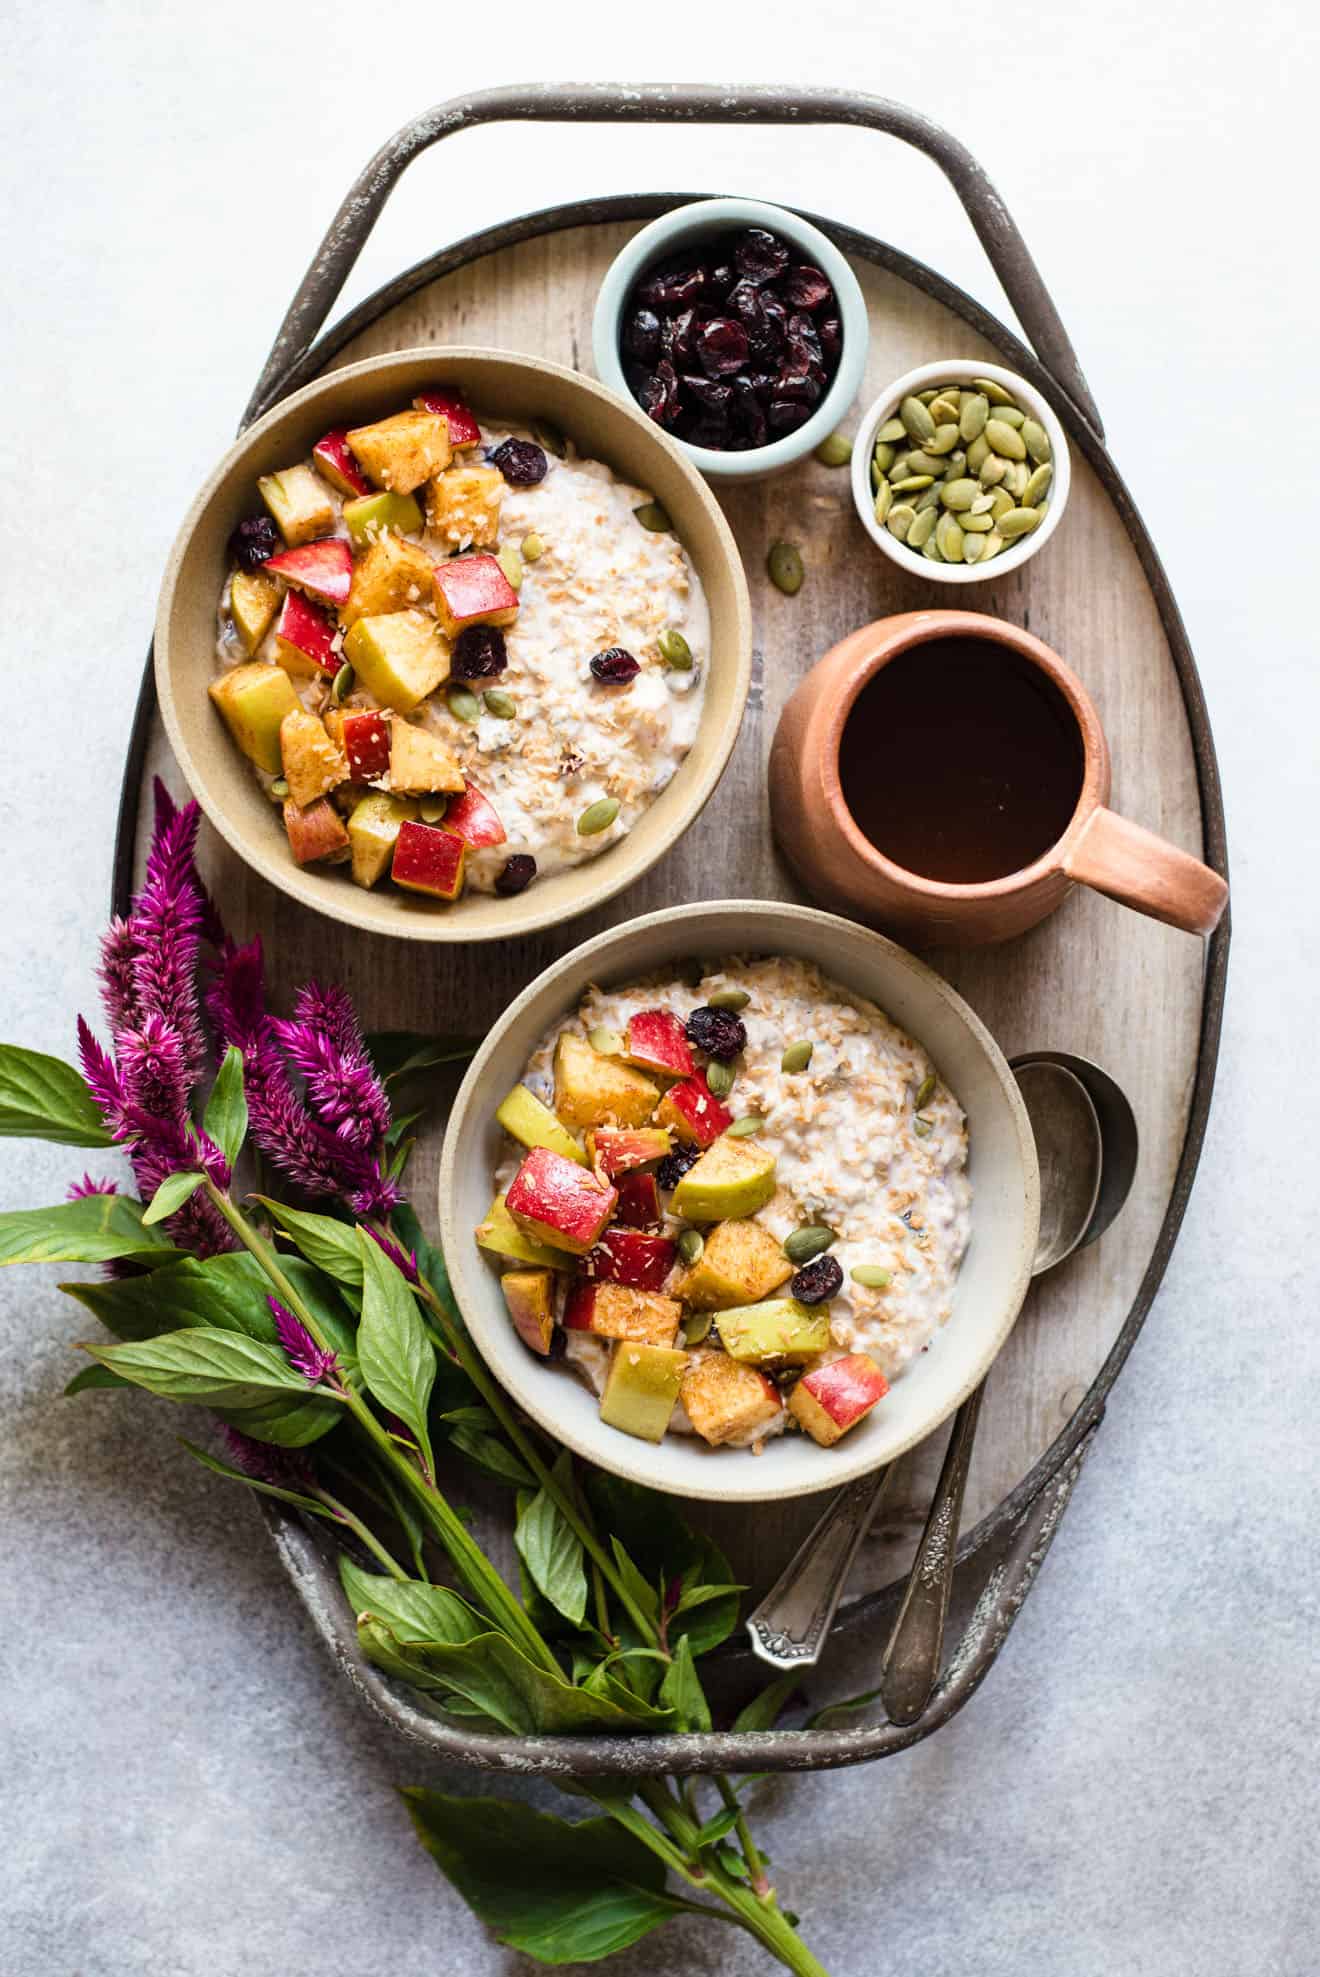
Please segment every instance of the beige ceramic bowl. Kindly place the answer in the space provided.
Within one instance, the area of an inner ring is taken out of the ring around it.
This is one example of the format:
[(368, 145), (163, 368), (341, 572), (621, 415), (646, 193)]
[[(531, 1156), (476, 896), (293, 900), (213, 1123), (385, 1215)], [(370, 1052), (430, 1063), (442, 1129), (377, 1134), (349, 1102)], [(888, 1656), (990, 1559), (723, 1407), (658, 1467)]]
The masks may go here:
[[(165, 728), (179, 765), (213, 826), (251, 867), (285, 894), (335, 920), (370, 932), (426, 941), (480, 941), (525, 934), (595, 907), (639, 878), (679, 838), (712, 794), (737, 737), (750, 677), (751, 623), (746, 583), (736, 545), (715, 499), (677, 446), (636, 410), (596, 383), (542, 360), (489, 350), (436, 347), (386, 355), (343, 368), (289, 397), (249, 429), (224, 458), (195, 500), (172, 552), (161, 592), (155, 639), (155, 678)], [(281, 819), (225, 730), (206, 692), (214, 673), (217, 604), (227, 568), (226, 541), (239, 519), (259, 506), (256, 478), (304, 456), (327, 429), (361, 424), (399, 408), (428, 385), (460, 387), (477, 413), (512, 421), (549, 419), (586, 455), (604, 460), (620, 477), (649, 491), (666, 508), (704, 586), (711, 614), (711, 651), (702, 723), (696, 741), (672, 780), (626, 838), (576, 868), (550, 875), (514, 898), (472, 893), (450, 906), (433, 904), (385, 885), (369, 892), (357, 887), (342, 868), (298, 868), (289, 853)]]
[[(449, 1118), (438, 1185), (442, 1240), (454, 1290), (473, 1337), (492, 1371), (522, 1409), (557, 1439), (604, 1469), (643, 1485), (693, 1498), (759, 1503), (833, 1488), (888, 1462), (933, 1431), (978, 1384), (1012, 1328), (1028, 1286), (1039, 1226), (1039, 1182), (1032, 1131), (1016, 1083), (997, 1045), (967, 1004), (930, 968), (885, 938), (838, 917), (777, 902), (725, 901), (690, 906), (635, 919), (580, 946), (533, 981), (493, 1028), (469, 1069)], [(742, 1450), (712, 1450), (695, 1437), (671, 1435), (656, 1447), (602, 1424), (595, 1398), (570, 1370), (535, 1358), (517, 1338), (507, 1317), (496, 1269), (475, 1244), (473, 1232), (487, 1210), (504, 1139), (493, 1113), (543, 1035), (572, 1011), (590, 984), (621, 985), (657, 968), (730, 955), (787, 955), (813, 961), (832, 979), (870, 998), (929, 1050), (969, 1117), (972, 1237), (947, 1325), (867, 1420), (831, 1450), (795, 1433), (770, 1440), (759, 1457)]]

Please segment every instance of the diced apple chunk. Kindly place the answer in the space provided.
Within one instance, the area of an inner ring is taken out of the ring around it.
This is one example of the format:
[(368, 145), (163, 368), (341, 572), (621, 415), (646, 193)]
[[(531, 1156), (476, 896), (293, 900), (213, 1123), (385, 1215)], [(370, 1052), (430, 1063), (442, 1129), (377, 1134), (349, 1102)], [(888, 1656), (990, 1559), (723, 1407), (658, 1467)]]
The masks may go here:
[(662, 1218), (656, 1175), (646, 1172), (634, 1171), (620, 1175), (618, 1183), (619, 1200), (615, 1218), (627, 1228), (649, 1230), (659, 1228)]
[(400, 827), (391, 864), (391, 876), (394, 883), (403, 889), (452, 902), (461, 893), (464, 880), (465, 847), (462, 841), (446, 830), (416, 821), (405, 821)]
[(508, 1210), (505, 1194), (497, 1194), (485, 1218), (474, 1234), (479, 1246), (496, 1255), (530, 1265), (552, 1269), (565, 1268), (564, 1255), (531, 1239), (514, 1221)]
[(368, 889), (376, 884), (390, 865), (400, 828), (405, 821), (418, 819), (419, 807), (416, 801), (381, 792), (372, 792), (358, 801), (349, 818), (347, 828), (351, 852), (351, 868), (354, 882)]
[(275, 581), (261, 571), (240, 570), (234, 571), (230, 589), (230, 615), (249, 656), (254, 655), (268, 632), (279, 606), (281, 592)]
[(505, 482), (498, 468), (452, 465), (448, 471), (428, 483), (426, 494), (427, 530), (439, 536), (454, 549), (493, 547), (498, 542), (501, 504)]
[(389, 772), (391, 788), (400, 794), (460, 793), (464, 788), (463, 774), (450, 750), (433, 734), (396, 716), (391, 725)]
[(831, 1446), (868, 1414), (888, 1390), (888, 1382), (874, 1362), (865, 1354), (850, 1354), (816, 1367), (802, 1377), (789, 1396), (789, 1411), (819, 1445)]
[(342, 606), (348, 599), (353, 573), (352, 553), (348, 543), (339, 537), (325, 537), (283, 552), (267, 560), (264, 568), (267, 573), (325, 603)]
[(684, 1372), (679, 1397), (695, 1432), (712, 1446), (746, 1441), (778, 1421), (784, 1406), (774, 1385), (754, 1367), (742, 1364), (719, 1352), (704, 1352), (692, 1356)]
[(570, 1133), (555, 1115), (526, 1085), (518, 1084), (506, 1097), (496, 1112), (496, 1119), (510, 1135), (529, 1148), (546, 1147), (582, 1165), (587, 1165), (587, 1157)]
[(588, 1275), (645, 1291), (660, 1291), (672, 1271), (676, 1258), (676, 1244), (664, 1235), (617, 1224), (606, 1230), (586, 1258), (585, 1267)]
[(444, 417), (446, 421), (450, 446), (453, 451), (466, 450), (481, 444), (481, 434), (478, 422), (457, 393), (443, 390), (434, 390), (419, 394), (412, 402), (417, 409)]
[(585, 1039), (567, 1031), (559, 1037), (554, 1054), (555, 1112), (570, 1126), (580, 1130), (608, 1125), (637, 1126), (646, 1124), (655, 1109), (659, 1094), (652, 1081), (618, 1059), (596, 1052)]
[(296, 591), (286, 593), (275, 628), (275, 635), (279, 664), (292, 674), (302, 676), (338, 672), (341, 662), (336, 625), (326, 613)]
[(669, 1127), (681, 1141), (707, 1148), (732, 1124), (732, 1115), (709, 1090), (704, 1074), (699, 1073), (671, 1086), (665, 1094), (657, 1113), (657, 1123)]
[(677, 1401), (686, 1358), (684, 1351), (626, 1341), (615, 1346), (600, 1404), (600, 1417), (607, 1424), (638, 1438), (657, 1443), (663, 1440)]
[(640, 1011), (630, 1018), (627, 1025), (625, 1053), (630, 1063), (668, 1078), (683, 1079), (693, 1076), (694, 1065), (684, 1026), (675, 1014), (662, 1009)]
[(389, 718), (379, 710), (348, 707), (338, 713), (333, 724), (330, 714), (326, 716), (327, 726), (340, 742), (346, 754), (351, 775), (356, 782), (368, 782), (384, 776), (389, 769), (390, 751)]
[(344, 639), (344, 656), (352, 662), (360, 682), (375, 699), (403, 714), (411, 712), (448, 677), (450, 652), (433, 618), (421, 610), (411, 609), (358, 619)]
[(652, 1128), (627, 1130), (603, 1127), (587, 1133), (587, 1150), (592, 1162), (605, 1175), (611, 1179), (664, 1158), (672, 1148), (672, 1136), (667, 1130)]
[(829, 1319), (824, 1307), (807, 1307), (789, 1296), (718, 1312), (715, 1323), (725, 1350), (735, 1359), (753, 1362), (778, 1361), (790, 1364), (802, 1363), (827, 1350), (831, 1342)]
[(683, 1314), (678, 1301), (627, 1285), (579, 1278), (571, 1283), (563, 1317), (566, 1330), (586, 1330), (601, 1337), (673, 1346)]
[(351, 587), (340, 614), (346, 630), (362, 618), (380, 616), (430, 603), (432, 560), (422, 548), (390, 532), (373, 539), (353, 568)]
[(448, 467), (451, 452), (445, 418), (413, 409), (347, 432), (347, 440), (353, 454), (373, 482), (388, 491), (407, 494)]
[(304, 809), (348, 778), (348, 763), (343, 751), (337, 746), (318, 717), (299, 708), (287, 712), (281, 725), (280, 742), (283, 772), (293, 803)]
[(776, 1187), (776, 1163), (774, 1154), (743, 1139), (722, 1138), (709, 1148), (681, 1178), (670, 1201), (673, 1214), (699, 1223), (751, 1216), (771, 1199)]
[(576, 1255), (584, 1255), (598, 1241), (613, 1212), (617, 1198), (615, 1190), (574, 1161), (545, 1147), (536, 1147), (527, 1154), (507, 1192), (507, 1206), (515, 1221), (534, 1239)]
[(287, 673), (280, 666), (250, 662), (234, 667), (212, 682), (209, 693), (241, 751), (254, 763), (272, 777), (281, 774), (280, 727), (285, 716), (299, 705)]
[(507, 841), (507, 833), (495, 807), (475, 785), (469, 781), (463, 793), (450, 805), (445, 818), (446, 827), (459, 834), (472, 849), (493, 846)]
[(549, 1269), (507, 1272), (501, 1279), (501, 1287), (514, 1329), (529, 1349), (541, 1356), (548, 1355), (554, 1330), (553, 1277)]
[(423, 524), (421, 509), (412, 494), (378, 493), (364, 496), (344, 503), (343, 520), (353, 541), (360, 546), (381, 538), (388, 533), (406, 535), (420, 532)]
[(767, 1298), (793, 1275), (793, 1266), (774, 1237), (757, 1222), (743, 1219), (722, 1221), (706, 1235), (703, 1253), (676, 1286), (676, 1293), (694, 1310), (713, 1310), (751, 1304)]
[(465, 628), (479, 624), (505, 626), (513, 622), (518, 612), (518, 598), (498, 561), (490, 555), (473, 554), (434, 565), (433, 586), (437, 612), (447, 636), (454, 638)]
[(282, 805), (286, 831), (293, 856), (299, 865), (328, 860), (338, 862), (349, 849), (349, 840), (340, 817), (332, 804), (323, 796), (305, 808), (300, 808), (291, 797)]
[(328, 534), (334, 528), (335, 514), (334, 504), (324, 484), (310, 467), (301, 464), (258, 478), (258, 489), (287, 546), (293, 548)]
[(365, 495), (370, 492), (370, 485), (354, 460), (347, 444), (347, 432), (343, 429), (334, 429), (317, 442), (312, 451), (313, 462), (318, 472), (342, 494), (348, 496)]

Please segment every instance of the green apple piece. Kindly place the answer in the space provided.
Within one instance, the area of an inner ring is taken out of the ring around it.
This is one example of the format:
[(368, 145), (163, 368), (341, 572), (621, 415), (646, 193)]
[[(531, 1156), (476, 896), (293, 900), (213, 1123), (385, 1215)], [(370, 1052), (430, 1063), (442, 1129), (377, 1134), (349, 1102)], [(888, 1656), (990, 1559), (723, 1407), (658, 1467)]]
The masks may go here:
[(544, 1147), (585, 1165), (589, 1164), (585, 1152), (552, 1111), (525, 1086), (520, 1084), (511, 1091), (497, 1110), (496, 1118), (506, 1131), (528, 1148)]
[(663, 1440), (676, 1404), (687, 1357), (684, 1351), (623, 1340), (615, 1347), (600, 1403), (600, 1417), (605, 1423), (637, 1438), (657, 1443)]
[(767, 1203), (775, 1192), (776, 1160), (772, 1152), (726, 1136), (717, 1140), (681, 1178), (672, 1198), (671, 1212), (681, 1219), (697, 1222), (719, 1221), (751, 1215)]
[(333, 500), (325, 485), (310, 467), (301, 464), (258, 479), (258, 490), (289, 549), (332, 533), (334, 527), (335, 511)]
[(280, 736), (281, 724), (287, 714), (301, 707), (287, 673), (280, 666), (250, 661), (233, 668), (211, 683), (209, 693), (241, 751), (268, 775), (279, 777), (283, 770)]
[(245, 571), (240, 569), (233, 573), (230, 590), (230, 614), (250, 658), (255, 655), (273, 621), (281, 599), (280, 586), (262, 571)]
[(416, 820), (421, 815), (418, 801), (381, 792), (371, 792), (356, 805), (349, 818), (347, 828), (351, 854), (351, 868), (354, 881), (365, 888), (373, 887), (389, 867), (401, 825), (406, 820)]
[(790, 1297), (778, 1298), (717, 1313), (715, 1324), (726, 1351), (736, 1360), (754, 1363), (773, 1360), (799, 1364), (813, 1358), (831, 1346), (831, 1335), (828, 1314), (824, 1307), (809, 1307)]
[(476, 1240), (479, 1246), (501, 1256), (534, 1266), (562, 1270), (567, 1267), (564, 1254), (537, 1243), (520, 1229), (507, 1209), (505, 1196), (501, 1193), (496, 1196), (486, 1217), (476, 1230)]
[(422, 529), (423, 519), (419, 505), (411, 494), (383, 492), (347, 501), (343, 509), (344, 522), (354, 543), (360, 546), (388, 531), (400, 534), (416, 533)]
[(353, 665), (359, 682), (376, 700), (404, 714), (413, 711), (449, 674), (450, 650), (434, 618), (416, 608), (358, 619), (344, 638), (343, 657)]

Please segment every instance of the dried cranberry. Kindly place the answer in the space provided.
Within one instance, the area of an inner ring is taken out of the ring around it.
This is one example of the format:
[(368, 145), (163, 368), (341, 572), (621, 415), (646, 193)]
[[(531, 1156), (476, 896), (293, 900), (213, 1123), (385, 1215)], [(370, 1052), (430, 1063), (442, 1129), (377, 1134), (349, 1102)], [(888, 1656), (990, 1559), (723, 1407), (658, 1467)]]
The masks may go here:
[(796, 308), (814, 311), (833, 298), (833, 289), (821, 270), (809, 264), (801, 264), (790, 269), (780, 285), (786, 300)]
[(742, 279), (735, 283), (727, 297), (728, 308), (750, 330), (760, 323), (763, 315), (766, 297), (761, 289), (753, 281)]
[(596, 654), (590, 661), (590, 671), (598, 682), (609, 685), (625, 684), (633, 679), (641, 669), (635, 657), (621, 647), (615, 646)]
[(823, 387), (814, 374), (797, 375), (785, 371), (775, 382), (774, 398), (813, 407), (819, 402)]
[(772, 399), (767, 409), (767, 423), (772, 432), (786, 434), (799, 428), (811, 415), (811, 406), (799, 404), (780, 398)]
[(622, 339), (624, 350), (632, 356), (644, 362), (653, 362), (660, 353), (661, 326), (659, 317), (650, 309), (638, 308), (626, 319)]
[(789, 246), (772, 232), (758, 228), (751, 228), (739, 236), (734, 246), (734, 259), (740, 273), (759, 283), (771, 281), (781, 274), (788, 265), (790, 254)]
[(230, 554), (243, 570), (254, 571), (283, 548), (282, 537), (273, 519), (266, 515), (256, 515), (240, 521), (229, 541)]
[(451, 660), (451, 673), (457, 678), (470, 681), (497, 677), (508, 666), (505, 633), (498, 627), (487, 625), (468, 626), (460, 632), (454, 645)]
[(717, 317), (699, 327), (695, 339), (697, 355), (704, 370), (713, 378), (739, 371), (746, 363), (749, 355), (747, 332), (735, 321), (727, 317)]
[(535, 858), (527, 854), (515, 854), (508, 859), (494, 883), (495, 893), (505, 896), (512, 896), (524, 890), (536, 875), (537, 867)]
[(688, 1041), (711, 1057), (723, 1062), (731, 1061), (745, 1048), (747, 1040), (745, 1025), (739, 1017), (731, 1011), (706, 1005), (694, 1010), (687, 1020), (684, 1030)]
[(686, 392), (709, 412), (725, 412), (729, 408), (733, 394), (731, 385), (696, 374), (684, 374), (680, 381)]
[(799, 342), (804, 345), (814, 362), (820, 363), (822, 354), (817, 328), (811, 317), (797, 313), (790, 316), (787, 323), (787, 335), (790, 343)]
[(676, 1188), (682, 1178), (701, 1156), (701, 1149), (694, 1145), (680, 1143), (660, 1161), (656, 1175), (658, 1187), (664, 1191), (669, 1192)]
[(636, 299), (643, 305), (664, 313), (672, 313), (691, 306), (700, 298), (704, 285), (704, 273), (700, 266), (690, 263), (670, 261), (660, 263), (648, 271), (636, 291)]
[(819, 322), (819, 336), (824, 359), (831, 363), (836, 363), (841, 353), (842, 341), (842, 332), (841, 323), (837, 317), (826, 317)]
[(664, 356), (671, 362), (676, 370), (690, 367), (695, 360), (694, 334), (697, 327), (696, 313), (689, 309), (663, 323), (661, 333)]
[(753, 355), (767, 362), (772, 362), (782, 348), (788, 328), (788, 312), (783, 303), (770, 292), (762, 297), (762, 305), (758, 322), (748, 329), (749, 346)]
[(738, 376), (732, 380), (733, 402), (733, 416), (746, 441), (755, 446), (766, 444), (767, 430), (765, 412), (758, 399), (752, 380), (745, 376)]
[(843, 1270), (835, 1256), (826, 1254), (817, 1257), (797, 1271), (792, 1278), (789, 1286), (790, 1294), (801, 1303), (811, 1305), (822, 1303), (837, 1295), (843, 1283)]
[(730, 437), (730, 426), (727, 414), (711, 413), (694, 420), (685, 436), (689, 444), (708, 450), (719, 451), (728, 449)]
[(725, 299), (737, 279), (735, 268), (727, 261), (721, 261), (707, 266), (705, 283), (707, 295), (716, 300)]
[(544, 479), (548, 465), (547, 456), (541, 447), (533, 442), (510, 438), (497, 447), (488, 457), (499, 470), (506, 482), (514, 486), (534, 486)]

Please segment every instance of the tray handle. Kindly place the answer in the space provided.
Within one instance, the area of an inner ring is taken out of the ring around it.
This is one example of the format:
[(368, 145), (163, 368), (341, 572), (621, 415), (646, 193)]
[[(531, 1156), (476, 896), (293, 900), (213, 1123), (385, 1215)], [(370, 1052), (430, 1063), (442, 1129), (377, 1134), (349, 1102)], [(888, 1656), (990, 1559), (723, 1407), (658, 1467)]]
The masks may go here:
[(1104, 436), (1100, 417), (1068, 335), (1023, 238), (982, 167), (956, 138), (925, 116), (887, 98), (830, 89), (793, 89), (767, 85), (732, 90), (708, 85), (617, 84), (513, 85), (474, 93), (433, 108), (400, 129), (378, 151), (350, 189), (307, 270), (284, 319), (243, 420), (245, 426), (278, 397), (281, 379), (306, 353), (333, 306), (395, 183), (415, 156), (458, 131), (500, 121), (844, 124), (871, 129), (897, 137), (932, 158), (951, 182), (1028, 339), (1058, 385), (1100, 438)]

